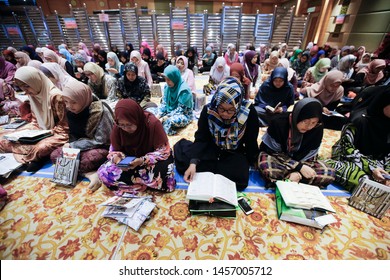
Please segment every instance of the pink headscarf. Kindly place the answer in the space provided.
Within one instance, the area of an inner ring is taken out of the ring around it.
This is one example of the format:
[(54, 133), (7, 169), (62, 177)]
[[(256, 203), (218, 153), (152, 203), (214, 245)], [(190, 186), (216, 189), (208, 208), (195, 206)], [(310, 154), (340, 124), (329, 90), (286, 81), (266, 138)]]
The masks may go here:
[(377, 82), (382, 79), (384, 75), (382, 70), (378, 73), (373, 73), (373, 70), (380, 67), (386, 66), (386, 61), (382, 59), (375, 59), (368, 64), (367, 67), (362, 68), (358, 73), (363, 73), (365, 74), (364, 81), (367, 85), (373, 85)]
[(85, 51), (85, 52), (88, 56), (92, 56), (91, 52), (90, 52), (85, 43), (81, 42), (79, 42), (78, 47)]
[(148, 43), (145, 41), (144, 40), (141, 44), (140, 53), (142, 54), (144, 49), (147, 48), (151, 51), (151, 55), (153, 59), (155, 57), (154, 50), (154, 49), (150, 47)]
[(329, 72), (318, 82), (309, 87), (306, 88), (308, 97), (313, 97), (317, 99), (325, 106), (334, 101), (340, 100), (343, 95), (344, 91), (343, 87), (340, 85), (335, 92), (332, 92), (327, 89), (328, 86), (334, 83), (339, 82), (341, 83), (343, 79), (343, 73), (337, 70), (333, 70)]

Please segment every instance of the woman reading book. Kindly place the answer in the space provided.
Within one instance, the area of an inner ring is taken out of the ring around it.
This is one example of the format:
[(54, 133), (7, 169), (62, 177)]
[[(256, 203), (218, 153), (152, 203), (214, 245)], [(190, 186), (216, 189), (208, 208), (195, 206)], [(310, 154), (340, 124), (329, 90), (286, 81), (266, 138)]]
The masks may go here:
[(244, 89), (236, 78), (228, 77), (220, 83), (209, 105), (204, 106), (198, 121), (198, 129), (195, 134), (195, 139), (194, 143), (184, 139), (180, 140), (175, 146), (174, 151), (175, 155), (176, 167), (179, 172), (184, 174), (184, 179), (187, 183), (193, 180), (196, 172), (211, 172), (216, 174), (220, 174), (235, 182), (238, 190), (242, 190), (247, 187), (249, 178), (249, 166), (255, 163), (258, 153), (258, 146), (257, 142), (258, 130), (258, 121), (256, 112), (251, 102), (243, 98)]
[(383, 177), (390, 174), (390, 128), (389, 124), (390, 118), (390, 85), (385, 86), (378, 86), (376, 96), (371, 101), (366, 109), (360, 110), (355, 114), (351, 112), (351, 118), (352, 122), (344, 126), (341, 133), (340, 139), (332, 148), (332, 159), (325, 161), (336, 170), (336, 181), (342, 185), (348, 190), (352, 191), (359, 183), (360, 180), (366, 178), (373, 179), (387, 185), (390, 185), (390, 179)]
[(17, 70), (15, 74), (15, 83), (20, 88), (29, 96), (33, 121), (29, 128), (32, 129), (51, 130), (53, 135), (38, 142), (33, 144), (23, 144), (11, 142), (3, 138), (0, 141), (0, 152), (5, 153), (10, 152), (14, 153), (15, 157), (19, 162), (28, 163), (27, 170), (31, 172), (39, 170), (53, 150), (65, 144), (68, 140), (68, 124), (65, 111), (65, 105), (62, 98), (61, 92), (42, 72), (35, 68), (30, 66), (24, 66)]
[[(120, 190), (134, 192), (145, 189), (147, 187), (167, 192), (171, 192), (175, 189), (176, 183), (174, 176), (173, 158), (167, 136), (160, 121), (151, 113), (145, 111), (134, 101), (130, 99), (122, 99), (117, 104), (115, 108), (115, 124), (111, 134), (111, 144), (110, 151), (107, 157), (109, 161), (99, 168), (98, 173), (100, 180), (108, 187), (113, 190)], [(116, 165), (127, 156), (133, 156), (135, 157), (126, 168), (121, 169)]]
[(323, 125), (320, 123), (322, 115), (322, 106), (320, 102), (313, 98), (305, 98), (297, 103), (294, 107), (292, 113), (281, 114), (276, 118), (272, 120), (268, 128), (267, 133), (263, 136), (258, 159), (258, 164), (260, 172), (266, 181), (268, 185), (272, 185), (273, 181), (288, 179), (295, 182), (300, 182), (325, 187), (334, 180), (334, 170), (328, 167), (321, 161), (317, 160), (317, 156), (323, 135)]
[[(79, 173), (84, 174), (91, 180), (90, 188), (94, 190), (97, 186), (97, 181), (96, 171), (106, 160), (110, 143), (110, 134), (114, 123), (114, 119), (111, 110), (106, 103), (99, 100), (93, 100), (92, 91), (87, 85), (74, 79), (70, 79), (64, 86), (62, 93), (66, 108), (66, 113), (69, 125), (69, 142), (63, 146), (81, 150), (80, 157)], [(50, 157), (53, 163), (56, 163), (56, 159), (62, 155), (62, 147), (59, 147), (51, 153)]]

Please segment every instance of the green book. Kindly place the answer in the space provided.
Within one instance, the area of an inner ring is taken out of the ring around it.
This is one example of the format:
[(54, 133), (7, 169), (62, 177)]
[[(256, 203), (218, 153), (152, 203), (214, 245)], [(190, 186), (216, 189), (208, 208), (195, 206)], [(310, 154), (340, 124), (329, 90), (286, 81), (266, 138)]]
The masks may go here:
[(298, 208), (290, 207), (286, 205), (280, 192), (277, 187), (275, 191), (277, 214), (279, 219), (282, 220), (295, 223), (313, 227), (315, 228), (322, 229), (326, 226), (331, 223), (336, 222), (335, 218), (326, 211), (319, 210), (315, 209), (310, 210)]

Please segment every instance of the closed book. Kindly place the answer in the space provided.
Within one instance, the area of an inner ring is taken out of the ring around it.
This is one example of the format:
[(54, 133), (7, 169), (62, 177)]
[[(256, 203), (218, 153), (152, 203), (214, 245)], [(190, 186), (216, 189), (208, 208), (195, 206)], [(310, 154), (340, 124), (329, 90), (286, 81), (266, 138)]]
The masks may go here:
[(322, 210), (314, 209), (307, 210), (309, 209), (296, 208), (287, 206), (278, 188), (276, 188), (275, 192), (277, 213), (279, 220), (290, 222), (313, 227), (315, 228), (322, 229), (326, 226), (331, 223), (336, 222), (336, 219), (330, 214), (326, 211)]
[(235, 207), (230, 204), (221, 201), (217, 201), (212, 203), (202, 201), (194, 200), (190, 200), (189, 203), (189, 210), (192, 215), (203, 215), (219, 217), (230, 218), (236, 218), (236, 207)]
[(19, 131), (5, 135), (3, 137), (8, 140), (14, 142), (18, 142), (22, 143), (31, 144), (38, 142), (43, 139), (48, 137), (52, 135), (52, 131), (50, 130), (21, 130), (23, 131)]

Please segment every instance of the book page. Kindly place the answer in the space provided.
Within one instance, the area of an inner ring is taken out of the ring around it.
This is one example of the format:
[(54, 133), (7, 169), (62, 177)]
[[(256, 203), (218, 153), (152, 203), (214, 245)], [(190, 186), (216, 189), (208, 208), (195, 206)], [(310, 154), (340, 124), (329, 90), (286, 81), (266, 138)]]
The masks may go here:
[(204, 200), (206, 201), (213, 197), (214, 179), (214, 174), (210, 172), (201, 172), (195, 174), (193, 181), (189, 184), (187, 192), (187, 199), (200, 200)]
[(236, 206), (238, 205), (237, 198), (237, 193), (236, 186), (235, 182), (234, 182), (223, 176), (218, 174), (215, 174), (214, 190), (213, 197), (217, 198), (224, 201)]
[(20, 163), (15, 159), (13, 154), (11, 153), (1, 153), (0, 156), (0, 176), (3, 176), (8, 177), (5, 175), (9, 175), (10, 172), (22, 166), (22, 163)]
[(300, 183), (291, 182), (277, 181), (277, 186), (287, 206), (292, 207), (307, 209), (311, 209), (315, 208), (324, 209), (333, 212), (335, 212), (329, 201), (322, 193), (318, 187)]

